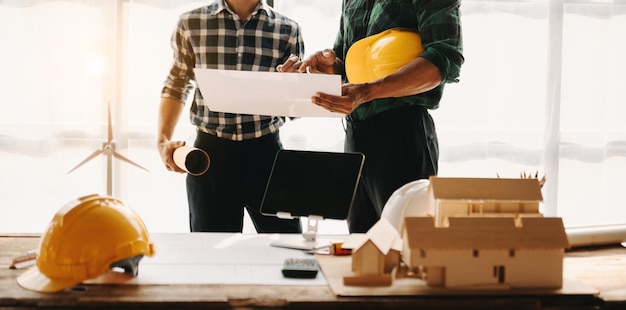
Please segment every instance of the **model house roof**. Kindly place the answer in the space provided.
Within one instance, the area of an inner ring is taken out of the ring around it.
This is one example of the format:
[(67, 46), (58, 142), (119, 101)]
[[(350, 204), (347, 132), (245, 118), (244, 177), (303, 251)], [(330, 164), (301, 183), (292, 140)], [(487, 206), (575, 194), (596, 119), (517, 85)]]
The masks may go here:
[(491, 201), (495, 200), (510, 201), (542, 201), (541, 187), (539, 183), (536, 179), (512, 178), (513, 179), (497, 178), (453, 178), (437, 177), (433, 176), (430, 179), (429, 193), (436, 199), (465, 200), (476, 200)]
[(569, 244), (561, 218), (555, 217), (524, 218), (518, 219), (521, 226), (517, 227), (515, 218), (491, 217), (449, 217), (449, 227), (435, 227), (434, 218), (430, 217), (407, 217), (405, 221), (405, 234), (403, 238), (407, 238), (409, 248), (434, 249), (463, 249), (467, 248), (476, 249), (501, 249), (546, 248), (569, 248)]
[(392, 249), (399, 251), (402, 249), (402, 243), (399, 235), (395, 228), (385, 219), (381, 219), (369, 229), (366, 234), (352, 234), (342, 245), (343, 248), (358, 249), (369, 240), (385, 255)]

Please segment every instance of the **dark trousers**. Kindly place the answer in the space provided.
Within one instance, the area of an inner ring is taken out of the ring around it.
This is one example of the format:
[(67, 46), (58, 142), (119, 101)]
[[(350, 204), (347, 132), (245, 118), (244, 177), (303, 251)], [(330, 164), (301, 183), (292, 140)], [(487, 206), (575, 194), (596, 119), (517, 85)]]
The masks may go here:
[(438, 164), (438, 141), (434, 123), (426, 108), (415, 106), (397, 108), (386, 111), (363, 121), (346, 120), (345, 152), (361, 152), (366, 156), (361, 178), (354, 201), (348, 216), (348, 225), (350, 233), (363, 233), (370, 229), (379, 219), (385, 203), (395, 190), (409, 182), (420, 179), (427, 179), (431, 176), (437, 174)]
[(262, 215), (259, 210), (276, 153), (282, 148), (278, 133), (268, 135), (255, 139), (240, 141), (235, 141), (219, 138), (213, 135), (198, 131), (194, 146), (207, 152), (210, 158), (210, 165), (208, 171), (200, 176), (187, 175), (186, 183), (189, 209), (190, 226), (191, 232), (241, 232), (243, 228), (244, 207), (248, 212), (258, 233), (302, 233), (299, 219), (286, 220), (271, 216)]

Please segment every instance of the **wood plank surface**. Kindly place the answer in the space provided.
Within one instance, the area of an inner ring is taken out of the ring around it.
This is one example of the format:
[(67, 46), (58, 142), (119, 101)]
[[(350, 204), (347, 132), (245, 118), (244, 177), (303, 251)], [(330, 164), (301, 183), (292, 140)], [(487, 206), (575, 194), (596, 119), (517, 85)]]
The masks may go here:
[(50, 294), (38, 293), (23, 289), (16, 283), (16, 279), (24, 270), (9, 269), (12, 258), (38, 247), (39, 237), (35, 235), (22, 236), (14, 235), (0, 236), (0, 309), (24, 309), (33, 308), (66, 309), (73, 308), (158, 309), (171, 308), (180, 309), (221, 308), (244, 309), (269, 308), (282, 309), (314, 309), (382, 308), (407, 309), (423, 308), (434, 309), (493, 309), (497, 308), (518, 309), (618, 309), (626, 306), (626, 249), (619, 247), (591, 248), (567, 252), (564, 264), (565, 277), (571, 277), (597, 289), (600, 297), (587, 295), (579, 296), (487, 296), (479, 294), (472, 296), (424, 296), (338, 297), (326, 286), (199, 285), (80, 285), (59, 293)]

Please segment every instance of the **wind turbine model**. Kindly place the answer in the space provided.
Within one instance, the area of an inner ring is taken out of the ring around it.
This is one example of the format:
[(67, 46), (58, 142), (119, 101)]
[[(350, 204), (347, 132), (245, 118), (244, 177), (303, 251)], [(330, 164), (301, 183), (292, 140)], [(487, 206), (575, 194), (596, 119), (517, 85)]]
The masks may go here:
[(113, 134), (111, 116), (110, 101), (108, 104), (108, 140), (102, 144), (102, 149), (95, 151), (67, 173), (69, 174), (78, 168), (99, 155), (103, 154), (107, 156), (107, 195), (112, 196), (112, 158), (114, 157), (149, 172), (150, 171), (120, 154), (115, 151), (115, 142), (113, 138)]

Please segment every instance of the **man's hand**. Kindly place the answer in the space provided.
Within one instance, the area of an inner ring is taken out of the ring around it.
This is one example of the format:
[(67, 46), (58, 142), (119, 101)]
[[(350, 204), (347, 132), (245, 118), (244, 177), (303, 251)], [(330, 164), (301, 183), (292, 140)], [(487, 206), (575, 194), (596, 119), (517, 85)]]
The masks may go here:
[(342, 85), (342, 96), (337, 96), (324, 93), (317, 93), (311, 98), (313, 103), (327, 110), (344, 114), (349, 114), (362, 104), (368, 101), (367, 95), (369, 92), (369, 84), (365, 83), (366, 84), (346, 84)]
[(186, 144), (186, 142), (182, 141), (158, 141), (157, 146), (160, 156), (165, 166), (168, 171), (172, 171), (180, 173), (186, 173), (186, 171), (178, 167), (175, 163), (173, 157), (174, 150)]
[(277, 71), (282, 72), (314, 73), (335, 74), (337, 73), (335, 69), (336, 55), (331, 49), (325, 49), (325, 50), (317, 52), (303, 60), (301, 60), (295, 56), (290, 56), (285, 63), (277, 66)]

